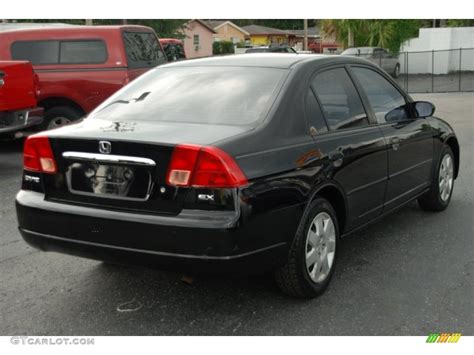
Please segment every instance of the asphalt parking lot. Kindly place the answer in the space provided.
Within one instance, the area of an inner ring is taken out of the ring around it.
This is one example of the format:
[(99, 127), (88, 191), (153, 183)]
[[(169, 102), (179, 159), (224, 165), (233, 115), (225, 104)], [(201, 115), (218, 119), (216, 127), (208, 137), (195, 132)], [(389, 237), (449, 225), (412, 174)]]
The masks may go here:
[(452, 92), (463, 91), (461, 92), (474, 91), (474, 72), (470, 71), (463, 71), (461, 72), (456, 72), (444, 75), (419, 74), (401, 75), (396, 79), (397, 83), (405, 90), (411, 93)]
[(474, 290), (473, 285), (474, 265), (473, 230), (474, 202), (473, 182), (474, 93), (469, 93), (412, 95), (417, 99), (432, 101), (437, 107), (437, 115), (448, 120), (457, 132), (461, 147), (461, 166), (450, 207), (442, 213), (423, 212), (415, 203), (360, 231), (341, 243), (337, 269), (328, 291), (316, 300), (304, 301), (286, 297), (279, 292), (271, 278), (262, 275), (245, 278), (197, 276), (191, 285), (181, 282), (182, 274), (130, 267), (106, 265), (102, 263), (53, 253), (40, 252), (27, 246), (17, 231), (14, 197), (19, 188), (22, 167), (20, 142), (11, 143), (0, 142), (0, 274), (1, 310), (0, 335), (288, 335), (426, 335), (433, 332), (458, 332), (464, 335), (474, 335)]

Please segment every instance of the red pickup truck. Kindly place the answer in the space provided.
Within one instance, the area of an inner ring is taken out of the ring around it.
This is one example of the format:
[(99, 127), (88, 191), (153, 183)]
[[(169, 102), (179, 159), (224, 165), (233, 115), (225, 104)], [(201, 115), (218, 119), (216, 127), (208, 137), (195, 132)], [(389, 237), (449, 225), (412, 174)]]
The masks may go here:
[(53, 128), (81, 118), (87, 114), (107, 98), (129, 82), (150, 69), (168, 61), (153, 29), (145, 26), (125, 25), (127, 26), (73, 26), (54, 28), (23, 29), (0, 32), (0, 60), (27, 60), (32, 63), (35, 72), (38, 76), (41, 89), (37, 104), (45, 109), (44, 122), (40, 127), (46, 129)]
[(23, 61), (0, 61), (0, 136), (12, 136), (17, 132), (39, 124), (42, 122), (43, 109), (36, 107), (37, 103), (38, 85), (37, 76), (34, 74), (32, 66), (29, 62)]

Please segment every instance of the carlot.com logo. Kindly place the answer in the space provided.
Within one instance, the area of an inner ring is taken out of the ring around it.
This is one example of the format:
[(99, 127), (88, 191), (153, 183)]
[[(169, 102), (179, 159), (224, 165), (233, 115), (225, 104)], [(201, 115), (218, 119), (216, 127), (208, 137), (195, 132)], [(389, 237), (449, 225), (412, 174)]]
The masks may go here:
[(431, 333), (433, 334), (429, 334), (426, 343), (457, 343), (463, 334), (459, 333)]

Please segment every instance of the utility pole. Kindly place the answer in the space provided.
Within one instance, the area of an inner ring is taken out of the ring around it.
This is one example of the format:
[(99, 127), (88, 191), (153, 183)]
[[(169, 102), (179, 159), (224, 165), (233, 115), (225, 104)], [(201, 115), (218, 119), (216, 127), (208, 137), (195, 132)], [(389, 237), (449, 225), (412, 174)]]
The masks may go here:
[(93, 20), (91, 19), (85, 19), (85, 25), (88, 26), (93, 26)]
[(308, 49), (308, 20), (306, 19), (304, 19), (304, 42), (303, 47), (304, 51), (307, 51)]

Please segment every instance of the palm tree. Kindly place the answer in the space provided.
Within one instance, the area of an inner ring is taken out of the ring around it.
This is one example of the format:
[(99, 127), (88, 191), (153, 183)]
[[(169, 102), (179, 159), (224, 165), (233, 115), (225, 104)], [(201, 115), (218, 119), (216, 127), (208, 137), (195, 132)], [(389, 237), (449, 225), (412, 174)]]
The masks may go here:
[(386, 48), (388, 47), (390, 42), (393, 38), (395, 33), (394, 29), (395, 25), (393, 21), (387, 20), (368, 20), (368, 32), (369, 36), (368, 41), (369, 46), (376, 46)]
[(362, 45), (361, 42), (364, 42), (366, 37), (365, 22), (368, 20), (348, 20), (342, 19), (340, 20), (322, 20), (321, 26), (323, 31), (326, 35), (333, 36), (345, 47), (357, 45)]

